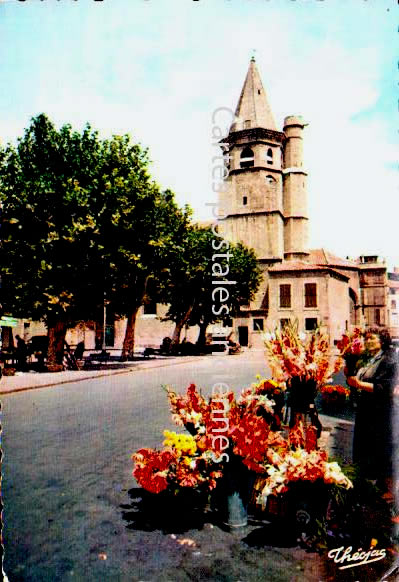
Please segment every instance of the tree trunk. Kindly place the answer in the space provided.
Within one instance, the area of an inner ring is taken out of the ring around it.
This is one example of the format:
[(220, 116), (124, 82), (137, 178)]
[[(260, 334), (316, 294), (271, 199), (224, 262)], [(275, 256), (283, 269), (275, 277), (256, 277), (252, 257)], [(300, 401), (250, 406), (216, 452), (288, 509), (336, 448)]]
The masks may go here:
[(203, 348), (205, 346), (206, 342), (206, 331), (209, 324), (206, 320), (199, 325), (200, 328), (199, 333), (197, 340), (197, 344), (199, 348)]
[(47, 367), (49, 371), (60, 371), (63, 369), (64, 349), (65, 338), (67, 329), (66, 322), (61, 320), (52, 320), (48, 322), (48, 340)]
[(133, 359), (134, 355), (135, 339), (135, 329), (137, 314), (140, 307), (136, 307), (128, 314), (127, 318), (127, 322), (125, 334), (122, 351), (121, 357), (122, 361), (129, 359)]
[(187, 322), (190, 316), (194, 306), (190, 306), (184, 316), (182, 316), (180, 320), (176, 321), (175, 328), (173, 333), (171, 346), (172, 350), (176, 350), (177, 347), (180, 342), (180, 338), (181, 332), (184, 326)]

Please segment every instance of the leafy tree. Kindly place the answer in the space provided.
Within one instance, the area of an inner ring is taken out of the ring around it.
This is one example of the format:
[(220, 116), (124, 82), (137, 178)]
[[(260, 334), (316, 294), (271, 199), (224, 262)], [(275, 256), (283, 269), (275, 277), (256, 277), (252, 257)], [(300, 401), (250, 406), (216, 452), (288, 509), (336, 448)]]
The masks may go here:
[(169, 319), (175, 323), (175, 328), (172, 339), (172, 346), (176, 346), (179, 342), (182, 329), (188, 322), (200, 295), (200, 291), (204, 286), (207, 271), (209, 272), (209, 264), (207, 257), (211, 233), (209, 229), (201, 228), (195, 225), (188, 225), (181, 233), (179, 244), (169, 252), (169, 264), (166, 272), (167, 276), (161, 289), (161, 295), (163, 302), (169, 305), (165, 319)]
[(172, 253), (176, 251), (176, 241), (188, 222), (189, 209), (180, 210), (175, 202), (173, 193), (169, 190), (161, 193), (154, 183), (143, 190), (138, 187), (135, 191), (135, 200), (131, 199), (131, 184), (127, 180), (125, 184), (117, 183), (115, 199), (118, 203), (110, 222), (106, 239), (113, 242), (107, 245), (107, 261), (110, 266), (107, 293), (115, 314), (120, 317), (127, 316), (127, 324), (121, 358), (129, 358), (133, 356), (134, 350), (135, 325), (138, 310), (149, 298), (149, 288), (156, 288), (155, 282), (161, 278), (167, 281), (168, 275), (167, 265)]
[(0, 266), (3, 286), (2, 291), (3, 307), (15, 316), (30, 317), (35, 320), (44, 319), (48, 328), (49, 342), (48, 365), (61, 364), (66, 329), (72, 322), (89, 314), (99, 297), (98, 277), (92, 241), (96, 231), (95, 213), (91, 207), (91, 183), (99, 154), (100, 144), (96, 134), (88, 127), (80, 134), (72, 131), (70, 126), (66, 125), (58, 131), (44, 114), (35, 117), (16, 147), (10, 145), (2, 150), (0, 174), (0, 194), (2, 206), (2, 236), (0, 252)]
[(134, 329), (137, 310), (145, 299), (147, 283), (163, 265), (160, 259), (172, 244), (175, 223), (186, 221), (186, 211), (179, 210), (170, 191), (162, 193), (148, 174), (148, 154), (140, 145), (131, 143), (129, 136), (115, 136), (109, 140), (100, 140), (97, 133), (88, 125), (80, 135), (67, 124), (58, 131), (45, 115), (34, 118), (15, 148), (10, 145), (1, 151), (0, 194), (3, 207), (3, 235), (0, 251), (0, 271), (3, 277), (3, 302), (7, 310), (17, 316), (44, 320), (48, 327), (49, 343), (48, 364), (61, 364), (66, 329), (77, 321), (97, 318), (105, 297), (118, 317), (127, 316), (126, 334), (123, 349), (124, 356), (132, 356), (134, 348)]
[(166, 317), (175, 322), (175, 331), (172, 339), (174, 346), (179, 342), (181, 331), (186, 324), (199, 325), (200, 331), (197, 343), (202, 346), (205, 342), (206, 330), (208, 325), (238, 314), (240, 307), (253, 299), (261, 280), (261, 275), (254, 252), (240, 244), (234, 245), (221, 238), (209, 227), (191, 226), (187, 231), (182, 250), (175, 258), (171, 266), (171, 281), (166, 294), (169, 307)]
[(190, 325), (198, 325), (200, 329), (197, 343), (202, 347), (205, 343), (207, 326), (218, 321), (224, 321), (239, 314), (241, 307), (253, 300), (261, 282), (262, 277), (254, 251), (247, 248), (241, 243), (233, 244), (223, 239), (218, 239), (213, 235), (212, 244), (211, 277), (207, 277), (201, 290), (201, 295), (198, 299), (196, 305), (191, 314)]

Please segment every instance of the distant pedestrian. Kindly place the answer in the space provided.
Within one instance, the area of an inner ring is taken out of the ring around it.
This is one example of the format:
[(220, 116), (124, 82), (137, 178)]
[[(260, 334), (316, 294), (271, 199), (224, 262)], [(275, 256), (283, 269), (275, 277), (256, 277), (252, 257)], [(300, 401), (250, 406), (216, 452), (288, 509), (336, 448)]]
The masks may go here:
[(85, 349), (84, 341), (82, 341), (77, 344), (77, 345), (74, 352), (74, 356), (76, 360), (80, 360), (84, 357), (83, 356)]
[(23, 339), (18, 335), (15, 336), (15, 337), (17, 341), (16, 354), (16, 362), (17, 370), (21, 371), (25, 371), (26, 369), (27, 352), (27, 348), (25, 340)]

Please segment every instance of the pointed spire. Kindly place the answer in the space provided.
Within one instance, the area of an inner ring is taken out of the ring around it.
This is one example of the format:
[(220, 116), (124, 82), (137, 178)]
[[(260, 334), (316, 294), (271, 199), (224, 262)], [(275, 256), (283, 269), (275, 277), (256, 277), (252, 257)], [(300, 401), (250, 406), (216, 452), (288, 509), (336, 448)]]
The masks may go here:
[(256, 64), (254, 55), (250, 60), (249, 68), (246, 77), (241, 93), (235, 113), (236, 119), (230, 129), (231, 132), (249, 128), (259, 127), (276, 131), (277, 129), (262, 83)]

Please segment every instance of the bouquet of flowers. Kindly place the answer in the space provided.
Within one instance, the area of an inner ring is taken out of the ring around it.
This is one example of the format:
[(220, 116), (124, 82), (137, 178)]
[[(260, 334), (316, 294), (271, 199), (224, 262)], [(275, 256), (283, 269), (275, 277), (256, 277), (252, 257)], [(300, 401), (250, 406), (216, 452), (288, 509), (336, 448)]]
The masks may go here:
[(298, 323), (289, 322), (282, 330), (276, 329), (275, 333), (264, 335), (264, 341), (268, 363), (275, 378), (280, 382), (284, 382), (288, 391), (287, 406), (290, 413), (290, 428), (296, 424), (298, 416), (309, 415), (312, 423), (317, 429), (319, 437), (322, 429), (314, 404), (315, 396), (321, 385), (329, 381), (341, 366), (341, 359), (332, 357), (329, 339), (327, 335), (319, 329), (307, 334), (298, 333)]
[(265, 475), (256, 482), (257, 501), (264, 509), (268, 497), (284, 493), (289, 490), (290, 485), (299, 481), (312, 483), (321, 482), (328, 485), (333, 484), (348, 489), (353, 487), (352, 482), (345, 476), (337, 462), (328, 462), (328, 456), (326, 451), (317, 449), (311, 435), (307, 434), (312, 427), (305, 428), (301, 422), (290, 431), (287, 441), (286, 446), (275, 452), (271, 463), (265, 466)]
[(148, 491), (154, 493), (159, 493), (169, 488), (177, 492), (181, 487), (185, 487), (212, 490), (216, 485), (216, 480), (223, 474), (214, 467), (210, 459), (199, 450), (193, 436), (179, 434), (165, 430), (164, 434), (165, 438), (163, 444), (165, 448), (159, 451), (147, 448), (141, 449), (131, 456), (135, 463), (133, 475), (139, 484)]
[(282, 330), (277, 329), (274, 333), (265, 334), (264, 339), (267, 359), (273, 376), (277, 381), (289, 383), (295, 378), (300, 378), (304, 381), (313, 381), (316, 387), (326, 383), (339, 369), (341, 365), (341, 360), (332, 358), (328, 335), (317, 329), (310, 333), (305, 334), (298, 331), (298, 323), (289, 322)]
[(243, 463), (248, 468), (257, 472), (263, 471), (262, 463), (269, 451), (270, 447), (276, 446), (281, 440), (281, 435), (273, 428), (280, 425), (280, 420), (276, 415), (274, 409), (275, 402), (272, 398), (275, 391), (279, 393), (279, 387), (277, 383), (271, 380), (263, 380), (243, 391), (238, 399), (232, 391), (228, 391), (213, 395), (208, 400), (198, 393), (194, 384), (188, 387), (186, 395), (179, 395), (167, 388), (173, 418), (177, 424), (185, 426), (194, 437), (197, 447), (207, 458), (212, 458), (216, 463), (230, 460), (228, 456), (233, 454), (241, 457)]
[(356, 328), (350, 333), (345, 333), (337, 343), (337, 347), (339, 351), (339, 357), (345, 361), (346, 372), (348, 376), (352, 376), (356, 375), (359, 363), (362, 357), (365, 353), (365, 348), (363, 338), (363, 333), (360, 328)]
[(330, 406), (336, 406), (343, 405), (350, 395), (350, 390), (340, 385), (333, 385), (329, 384), (322, 387), (321, 389), (322, 401), (325, 405)]

